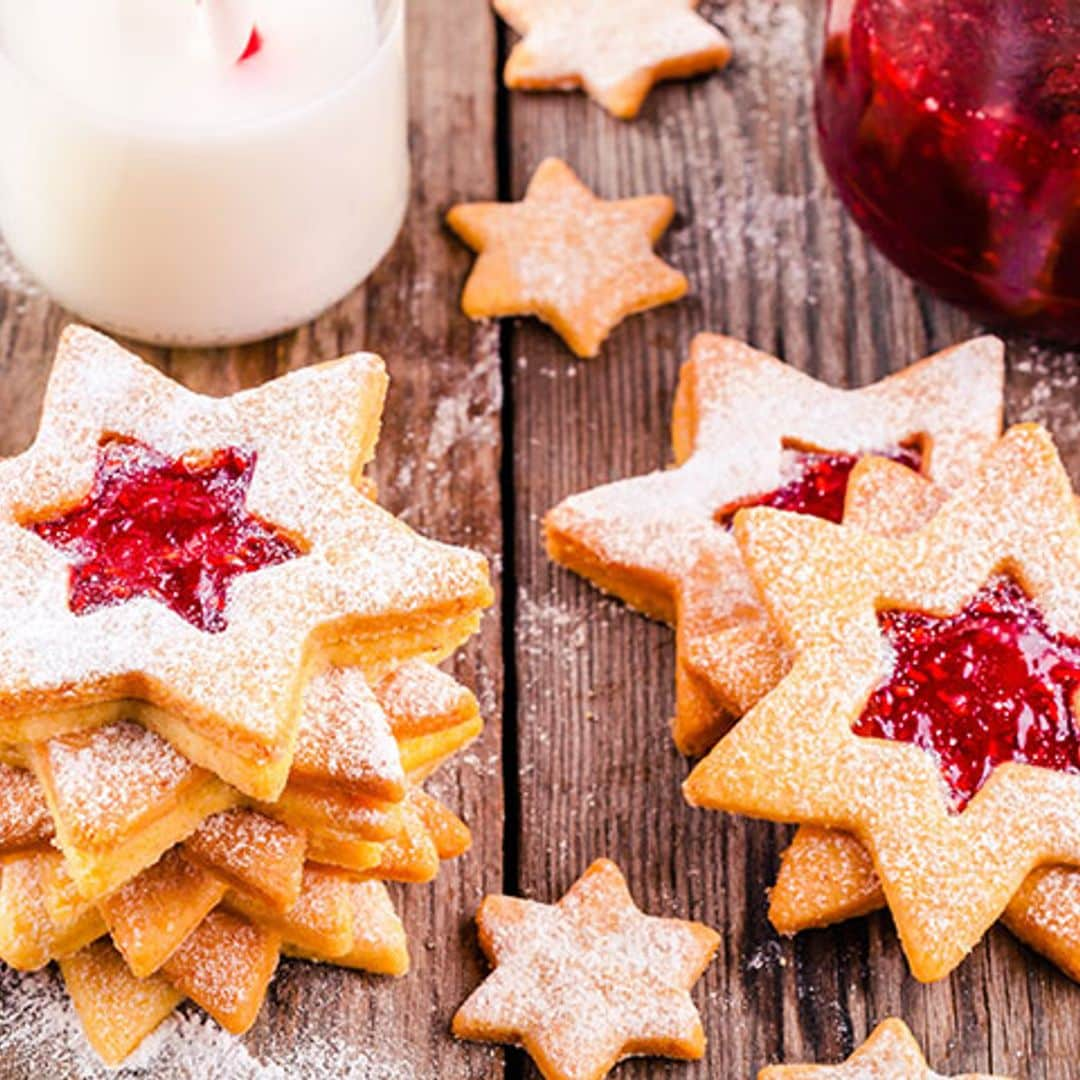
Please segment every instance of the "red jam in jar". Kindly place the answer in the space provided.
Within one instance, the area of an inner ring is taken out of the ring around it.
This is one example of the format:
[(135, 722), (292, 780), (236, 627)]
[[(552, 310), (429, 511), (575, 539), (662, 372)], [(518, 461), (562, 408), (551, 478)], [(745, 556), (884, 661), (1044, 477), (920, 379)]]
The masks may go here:
[(907, 273), (948, 298), (992, 322), (1063, 340), (1080, 341), (1080, 4), (1074, 0), (831, 0), (817, 91), (817, 117), (824, 162), (847, 208), (880, 249)]

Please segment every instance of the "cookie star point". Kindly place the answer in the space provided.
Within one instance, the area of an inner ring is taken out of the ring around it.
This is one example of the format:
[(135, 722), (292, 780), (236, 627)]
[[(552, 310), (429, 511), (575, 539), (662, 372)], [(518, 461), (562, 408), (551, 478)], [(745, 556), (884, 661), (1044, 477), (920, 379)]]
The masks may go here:
[(458, 1038), (522, 1044), (549, 1080), (600, 1080), (624, 1055), (643, 1054), (699, 1059), (704, 1049), (704, 1031), (688, 992), (714, 956), (720, 937), (701, 924), (644, 915), (634, 904), (620, 870), (608, 860), (597, 860), (558, 903), (549, 905), (507, 897), (486, 897), (477, 915), (481, 946), (495, 969), (457, 1012), (452, 1027)]
[[(896, 1018), (890, 1018), (878, 1025), (866, 1041), (846, 1062), (836, 1065), (780, 1065), (766, 1067), (759, 1072), (757, 1080), (871, 1080), (939, 1080), (948, 1080), (931, 1069), (916, 1039), (904, 1022)], [(953, 1080), (1007, 1080), (983, 1074), (965, 1074)]]
[(652, 249), (674, 217), (674, 202), (664, 194), (608, 201), (593, 195), (564, 161), (552, 158), (541, 163), (520, 203), (464, 203), (449, 210), (446, 223), (478, 256), (463, 293), (462, 308), (472, 319), (533, 314), (551, 326), (579, 358), (594, 357), (613, 329), (628, 316), (681, 298), (689, 288), (686, 277), (658, 257)]
[(696, 0), (535, 0), (493, 0), (498, 14), (523, 36), (511, 52), (503, 75), (509, 89), (583, 89), (616, 118), (630, 120), (637, 116), (647, 96), (658, 82), (700, 74), (724, 67), (732, 56), (729, 42), (718, 29), (696, 12)]

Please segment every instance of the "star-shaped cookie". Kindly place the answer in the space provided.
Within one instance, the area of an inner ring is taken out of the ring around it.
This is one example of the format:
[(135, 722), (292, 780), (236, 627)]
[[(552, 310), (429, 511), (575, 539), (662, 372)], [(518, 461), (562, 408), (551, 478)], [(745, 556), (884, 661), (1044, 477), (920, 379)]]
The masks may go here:
[[(885, 898), (874, 870), (872, 857), (853, 835), (838, 831), (803, 825), (782, 857), (777, 883), (770, 892), (769, 919), (780, 933), (790, 934), (858, 917), (885, 906)], [(1080, 980), (1080, 869), (1061, 866), (1040, 868), (1031, 873), (1002, 916), (1002, 922), (1021, 940), (1046, 956), (1073, 978)], [(853, 471), (847, 495), (844, 523), (880, 535), (903, 535), (925, 525), (947, 500), (943, 491), (909, 470), (884, 459), (867, 458)]]
[(730, 44), (720, 31), (696, 12), (699, 0), (494, 0), (495, 9), (524, 38), (513, 48), (504, 72), (506, 86), (516, 89), (584, 89), (615, 117), (634, 119), (656, 82), (695, 75), (724, 67), (731, 57)]
[[(1065, 731), (1024, 733), (1026, 757), (988, 758), (975, 792), (957, 786), (957, 775), (981, 761), (955, 760), (966, 744), (955, 740), (941, 749), (925, 750), (903, 736), (859, 735), (853, 729), (886, 694), (894, 700), (920, 691), (896, 673), (897, 648), (916, 648), (924, 633), (917, 625), (993, 617), (999, 609), (1020, 611), (1032, 640), (1052, 637), (1068, 650), (1080, 637), (1080, 515), (1068, 478), (1048, 433), (1032, 424), (1013, 428), (992, 450), (976, 472), (922, 530), (889, 540), (805, 516), (764, 509), (742, 511), (735, 521), (735, 534), (751, 574), (794, 660), (790, 673), (698, 765), (684, 787), (691, 804), (777, 820), (838, 828), (854, 834), (870, 851), (914, 975), (925, 982), (943, 977), (955, 967), (1005, 909), (1031, 870), (1051, 862), (1080, 866), (1080, 768), (1064, 759), (1052, 767), (1020, 763), (1072, 745)], [(943, 683), (941, 708), (966, 716), (975, 683), (966, 695)], [(1078, 701), (1068, 662), (1064, 665), (1060, 709), (1075, 719)], [(909, 639), (888, 637), (885, 630), (903, 619), (916, 626)], [(981, 732), (991, 717), (979, 713), (979, 724), (964, 720), (965, 731)]]
[(702, 335), (695, 338), (676, 393), (673, 428), (676, 467), (605, 485), (567, 499), (546, 516), (544, 530), (549, 556), (646, 614), (677, 626), (677, 702), (673, 725), (676, 744), (684, 753), (703, 754), (732, 723), (776, 684), (788, 660), (743, 567), (730, 525), (731, 511), (768, 493), (785, 491), (787, 460), (799, 450), (851, 457), (919, 448), (922, 470), (945, 487), (954, 488), (972, 471), (1001, 428), (1004, 350), (995, 338), (979, 338), (932, 356), (876, 384), (857, 390), (841, 390), (821, 383), (774, 358), (726, 336)]
[(453, 1033), (462, 1038), (523, 1045), (548, 1080), (599, 1080), (626, 1055), (658, 1055), (686, 1059), (701, 1058), (705, 1042), (702, 1026), (689, 992), (708, 965), (720, 942), (717, 933), (698, 923), (644, 916), (635, 906), (619, 868), (603, 858), (595, 862), (556, 905), (547, 905), (505, 896), (487, 896), (477, 915), (480, 943), (495, 970), (458, 1011), (453, 1022)]
[[(758, 1075), (758, 1080), (947, 1080), (930, 1068), (916, 1040), (906, 1025), (900, 1019), (892, 1018), (881, 1023), (862, 1046), (844, 1063), (839, 1065), (800, 1065), (772, 1066), (762, 1069)], [(952, 1080), (1006, 1080), (983, 1074), (964, 1074)]]
[[(294, 373), (256, 389), (218, 400), (191, 393), (94, 331), (75, 327), (62, 336), (37, 438), (29, 450), (0, 464), (0, 742), (21, 743), (118, 717), (137, 719), (172, 741), (183, 754), (255, 798), (276, 798), (289, 772), (303, 691), (312, 672), (329, 661), (362, 666), (372, 674), (411, 655), (445, 656), (476, 628), (480, 609), (492, 600), (486, 563), (482, 556), (421, 538), (358, 491), (361, 469), (373, 452), (386, 382), (381, 360), (364, 354)], [(251, 573), (201, 578), (193, 551), (211, 551), (224, 532), (230, 545), (221, 558), (248, 561)], [(114, 576), (87, 599), (76, 571), (87, 552), (88, 536)], [(191, 572), (151, 587), (138, 576), (145, 557), (168, 563), (170, 550)], [(212, 616), (205, 621), (171, 596), (214, 592)], [(288, 558), (266, 549), (266, 535), (240, 525), (253, 519), (289, 544)], [(126, 549), (125, 514), (139, 518), (139, 547)], [(218, 530), (225, 518), (237, 527)]]
[(522, 203), (467, 203), (451, 208), (447, 224), (479, 255), (465, 288), (461, 305), (471, 319), (532, 314), (550, 325), (579, 358), (594, 357), (612, 330), (627, 316), (681, 298), (689, 288), (686, 278), (655, 255), (653, 249), (673, 218), (675, 205), (668, 196), (652, 195), (608, 201), (595, 196), (561, 159), (546, 159), (535, 172)]

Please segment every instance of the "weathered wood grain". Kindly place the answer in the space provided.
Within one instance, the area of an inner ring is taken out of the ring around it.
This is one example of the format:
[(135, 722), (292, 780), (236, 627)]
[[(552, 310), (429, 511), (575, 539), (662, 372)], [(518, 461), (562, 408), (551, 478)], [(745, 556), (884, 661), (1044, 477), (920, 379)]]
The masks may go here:
[[(457, 197), (496, 195), (494, 67), (494, 26), (486, 0), (409, 0), (414, 198), (405, 232), (370, 282), (311, 326), (266, 344), (217, 352), (139, 350), (185, 384), (207, 393), (224, 393), (255, 384), (291, 369), (360, 349), (376, 350), (387, 359), (392, 383), (376, 467), (382, 502), (426, 534), (479, 548), (495, 559), (501, 554), (499, 479), (501, 394), (497, 330), (471, 326), (453, 303), (469, 257), (443, 233), (440, 212)], [(483, 894), (502, 887), (502, 782), (498, 765), (502, 675), (498, 611), (457, 661), (456, 671), (480, 696), (489, 727), (480, 742), (428, 784), (473, 827), (474, 846), (470, 855), (446, 866), (434, 886), (394, 889), (410, 936), (413, 970), (404, 981), (378, 979), (289, 961), (278, 974), (267, 1006), (251, 1034), (240, 1043), (215, 1034), (211, 1023), (168, 1035), (160, 1055), (148, 1063), (162, 1075), (224, 1078), (258, 1076), (405, 1078), (424, 1077), (477, 1080), (503, 1075), (502, 1054), (451, 1040), (448, 1019), (483, 974), (471, 927), (471, 915)], [(67, 316), (43, 298), (12, 289), (0, 294), (0, 453), (16, 453), (32, 438), (52, 351)], [(61, 1046), (0, 1057), (0, 1076), (8, 1080), (42, 1080), (43, 1060), (54, 1064), (50, 1076), (99, 1075), (86, 1057), (66, 1059)], [(452, 36), (469, 65), (448, 65), (445, 44)], [(0, 1030), (12, 1019), (19, 1001), (0, 1001)], [(277, 1062), (283, 1071), (261, 1073), (258, 1066)]]
[[(732, 2), (707, 9), (735, 41), (736, 62), (719, 77), (658, 90), (633, 126), (612, 120), (580, 95), (513, 96), (509, 102), (512, 195), (519, 198), (533, 167), (549, 153), (564, 156), (598, 192), (612, 197), (664, 190), (675, 197), (680, 214), (661, 251), (691, 276), (691, 298), (623, 324), (597, 361), (575, 364), (554, 336), (530, 321), (511, 329), (517, 602), (514, 644), (518, 678), (517, 741), (520, 764), (520, 887), (526, 895), (547, 899), (560, 895), (592, 858), (605, 853), (623, 865), (639, 903), (657, 913), (691, 915), (721, 929), (726, 943), (699, 992), (710, 1040), (707, 1060), (669, 1075), (742, 1079), (772, 1060), (837, 1060), (887, 1014), (904, 1015), (941, 1072), (987, 1069), (1033, 1079), (1080, 1077), (1080, 989), (997, 928), (950, 980), (928, 988), (911, 980), (886, 916), (780, 941), (766, 922), (766, 896), (787, 831), (686, 808), (678, 789), (688, 769), (665, 733), (673, 701), (673, 635), (614, 603), (546, 560), (538, 537), (541, 514), (569, 493), (670, 463), (668, 424), (676, 375), (692, 335), (701, 329), (733, 333), (834, 384), (863, 385), (973, 331), (967, 318), (926, 297), (868, 247), (829, 190), (813, 144), (811, 80), (822, 6), (799, 0)], [(1014, 344), (1010, 348), (1009, 418), (1038, 418), (1053, 426), (1076, 478), (1080, 480), (1079, 358)], [(656, 1063), (635, 1063), (619, 1071), (627, 1078), (670, 1074)]]
[[(469, 921), (482, 894), (505, 889), (548, 900), (559, 896), (594, 856), (610, 855), (625, 868), (638, 901), (650, 911), (698, 917), (722, 930), (725, 942), (698, 995), (711, 1041), (702, 1065), (627, 1064), (619, 1076), (751, 1077), (768, 1060), (839, 1059), (885, 1014), (904, 1015), (942, 1072), (990, 1068), (1035, 1080), (1080, 1077), (1079, 989), (997, 929), (949, 981), (925, 988), (910, 980), (888, 919), (880, 916), (783, 943), (768, 928), (764, 901), (787, 830), (689, 810), (678, 792), (687, 768), (665, 734), (672, 703), (673, 651), (670, 631), (632, 614), (546, 561), (539, 542), (539, 517), (564, 494), (668, 463), (668, 421), (677, 371), (693, 333), (707, 328), (740, 336), (835, 384), (861, 385), (971, 331), (966, 318), (925, 297), (870, 250), (829, 192), (813, 147), (810, 82), (820, 10), (808, 0), (730, 1), (707, 10), (735, 39), (738, 59), (720, 76), (660, 89), (633, 126), (612, 120), (580, 95), (509, 96), (497, 89), (495, 26), (486, 0), (409, 0), (415, 198), (406, 231), (371, 282), (309, 328), (262, 345), (222, 353), (156, 352), (151, 357), (192, 388), (223, 393), (355, 348), (371, 347), (388, 357), (393, 384), (377, 469), (384, 503), (428, 533), (505, 556), (508, 707), (506, 757), (501, 761), (498, 721), (503, 680), (498, 613), (458, 664), (465, 679), (479, 688), (490, 728), (478, 747), (433, 785), (474, 827), (475, 849), (429, 889), (397, 890), (413, 940), (414, 973), (397, 984), (292, 963), (281, 973), (257, 1029), (238, 1045), (191, 1019), (190, 1040), (210, 1040), (221, 1059), (202, 1071), (217, 1076), (258, 1076), (259, 1063), (286, 1062), (286, 1075), (442, 1079), (534, 1075), (521, 1056), (453, 1043), (446, 1028), (452, 1012), (485, 971)], [(633, 319), (615, 334), (600, 360), (577, 365), (551, 333), (530, 322), (470, 328), (455, 304), (470, 258), (440, 227), (441, 214), (454, 200), (519, 195), (537, 162), (551, 153), (563, 155), (603, 195), (670, 191), (681, 211), (661, 250), (692, 277), (694, 294), (682, 303)], [(0, 453), (17, 452), (32, 438), (51, 349), (67, 317), (40, 296), (11, 287), (0, 294)], [(1016, 344), (1010, 348), (1010, 416), (1050, 422), (1080, 480), (1080, 358)], [(66, 1058), (9, 1054), (0, 1061), (0, 1078), (37, 1078), (48, 1059), (55, 1075), (81, 1075)], [(163, 1055), (156, 1066), (177, 1076), (183, 1057)], [(507, 433), (510, 456), (500, 479), (501, 438)], [(17, 1002), (0, 1000), (0, 1029)]]

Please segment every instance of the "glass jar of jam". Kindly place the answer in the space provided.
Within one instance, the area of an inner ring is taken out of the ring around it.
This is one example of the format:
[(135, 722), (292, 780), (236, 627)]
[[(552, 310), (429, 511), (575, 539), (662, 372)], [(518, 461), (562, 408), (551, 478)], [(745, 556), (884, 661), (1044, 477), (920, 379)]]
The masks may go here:
[(817, 87), (817, 119), (825, 165), (850, 212), (879, 248), (912, 277), (991, 323), (1061, 340), (1080, 341), (1080, 3), (1075, 0), (830, 0), (824, 54)]

